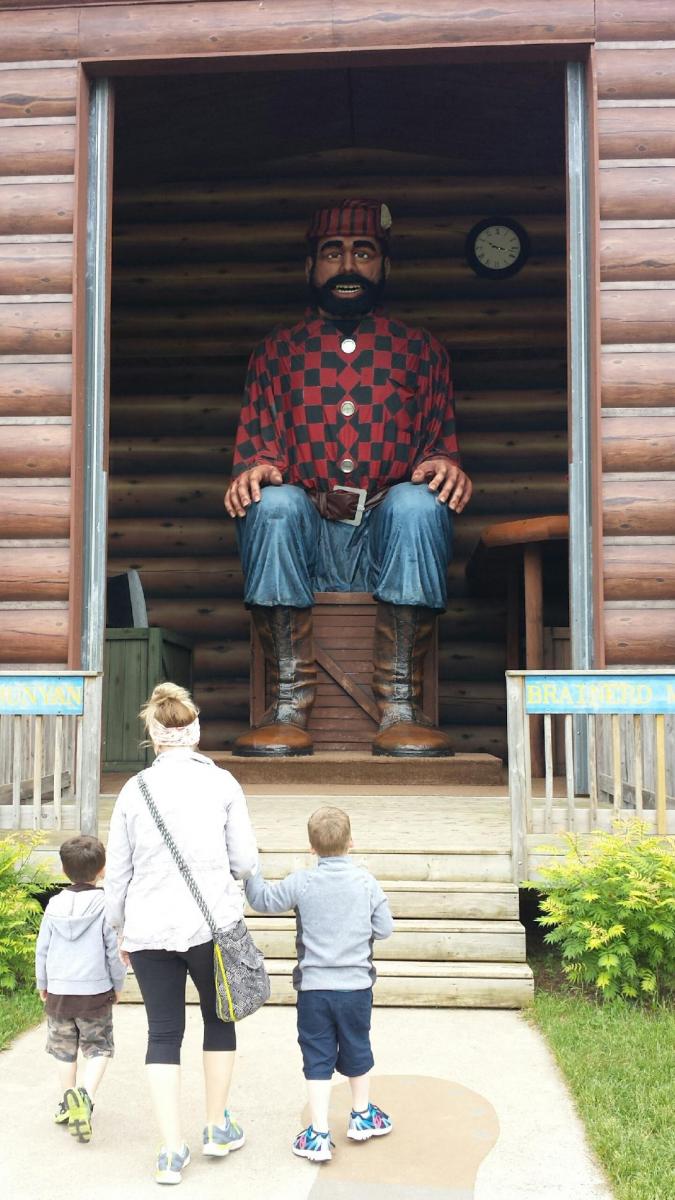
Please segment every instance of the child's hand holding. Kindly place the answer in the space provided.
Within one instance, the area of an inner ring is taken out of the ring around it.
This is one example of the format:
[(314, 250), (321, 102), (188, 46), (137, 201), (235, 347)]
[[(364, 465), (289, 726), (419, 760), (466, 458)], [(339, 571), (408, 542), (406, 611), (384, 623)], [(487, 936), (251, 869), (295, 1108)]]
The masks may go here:
[(47, 989), (38, 989), (39, 995), (42, 1001), (46, 1003), (47, 997)]

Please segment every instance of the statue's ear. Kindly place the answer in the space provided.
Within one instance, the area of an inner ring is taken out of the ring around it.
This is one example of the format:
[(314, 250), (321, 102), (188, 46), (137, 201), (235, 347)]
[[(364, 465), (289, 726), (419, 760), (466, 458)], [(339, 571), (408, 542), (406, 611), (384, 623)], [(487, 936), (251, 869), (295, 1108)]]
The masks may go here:
[(305, 260), (305, 277), (307, 282), (309, 282), (314, 265), (314, 260), (312, 256), (308, 255)]
[(383, 262), (383, 267), (384, 275), (385, 279), (388, 279), (390, 273), (391, 267), (391, 261), (389, 257), (385, 255)]

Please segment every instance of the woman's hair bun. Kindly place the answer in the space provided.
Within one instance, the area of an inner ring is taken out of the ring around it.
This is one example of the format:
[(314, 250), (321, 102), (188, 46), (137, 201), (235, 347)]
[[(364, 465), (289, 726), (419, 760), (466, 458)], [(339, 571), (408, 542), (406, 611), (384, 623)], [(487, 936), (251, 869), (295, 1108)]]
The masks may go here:
[(149, 699), (142, 709), (139, 715), (144, 722), (147, 730), (152, 719), (168, 728), (177, 727), (183, 727), (192, 723), (199, 714), (199, 709), (195, 704), (188, 690), (178, 684), (168, 681), (159, 684), (155, 687)]

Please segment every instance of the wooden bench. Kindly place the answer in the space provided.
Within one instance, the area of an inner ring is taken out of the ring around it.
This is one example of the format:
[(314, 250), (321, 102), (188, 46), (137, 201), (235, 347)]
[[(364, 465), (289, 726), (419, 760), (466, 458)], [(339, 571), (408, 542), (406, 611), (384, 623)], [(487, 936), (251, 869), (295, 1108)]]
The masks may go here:
[[(327, 592), (314, 594), (314, 639), (317, 668), (317, 695), (309, 724), (316, 750), (368, 751), (380, 723), (371, 687), (373, 668), (373, 645), (376, 609), (377, 605), (370, 593)], [(259, 639), (252, 623), (251, 720), (253, 726), (260, 721), (269, 702), (265, 659)], [(438, 657), (436, 629), (432, 646), (425, 661), (423, 684), (423, 710), (436, 725), (438, 717)]]

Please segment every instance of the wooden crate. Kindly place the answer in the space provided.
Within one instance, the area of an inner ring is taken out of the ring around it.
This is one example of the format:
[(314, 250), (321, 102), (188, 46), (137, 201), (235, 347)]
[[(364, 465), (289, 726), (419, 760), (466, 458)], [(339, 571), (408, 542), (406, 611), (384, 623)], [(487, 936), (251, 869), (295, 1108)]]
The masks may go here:
[[(317, 696), (309, 724), (316, 750), (356, 751), (369, 749), (379, 724), (371, 684), (373, 668), (373, 646), (376, 604), (370, 593), (325, 592), (315, 594), (314, 619), (314, 638), (317, 667)], [(252, 623), (251, 719), (253, 725), (259, 722), (270, 700), (265, 660), (259, 640)], [(438, 664), (437, 633), (435, 629), (432, 646), (425, 663), (423, 685), (423, 709), (436, 725), (438, 714)]]
[(107, 629), (105, 639), (102, 727), (102, 766), (104, 770), (136, 771), (151, 763), (153, 756), (152, 748), (139, 745), (146, 738), (142, 723), (138, 718), (139, 710), (157, 684), (168, 680), (192, 689), (192, 639), (159, 627), (148, 628)]

